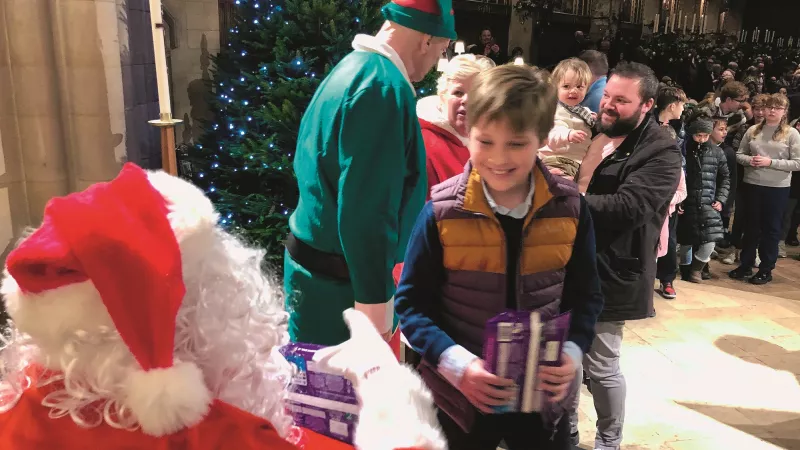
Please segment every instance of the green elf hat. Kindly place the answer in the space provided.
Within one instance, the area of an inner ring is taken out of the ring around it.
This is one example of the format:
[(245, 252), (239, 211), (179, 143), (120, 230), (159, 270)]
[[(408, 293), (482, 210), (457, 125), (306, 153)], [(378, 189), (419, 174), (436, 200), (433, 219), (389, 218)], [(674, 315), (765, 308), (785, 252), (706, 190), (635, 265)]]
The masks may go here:
[(382, 12), (385, 19), (410, 29), (433, 36), (447, 38), (453, 40), (457, 38), (455, 27), (454, 13), (452, 7), (452, 0), (393, 0), (382, 8)]

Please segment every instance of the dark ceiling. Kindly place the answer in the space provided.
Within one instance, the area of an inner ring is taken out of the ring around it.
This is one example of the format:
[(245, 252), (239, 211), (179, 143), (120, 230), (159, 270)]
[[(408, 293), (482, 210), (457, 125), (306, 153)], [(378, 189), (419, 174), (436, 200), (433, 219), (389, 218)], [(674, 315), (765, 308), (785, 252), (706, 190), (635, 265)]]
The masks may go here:
[(800, 0), (747, 0), (745, 6), (745, 11), (743, 23), (743, 29), (747, 30), (751, 30), (757, 27), (763, 30), (767, 29), (776, 31), (776, 38), (794, 36), (796, 41), (800, 35), (800, 27), (798, 27), (798, 21), (800, 17)]

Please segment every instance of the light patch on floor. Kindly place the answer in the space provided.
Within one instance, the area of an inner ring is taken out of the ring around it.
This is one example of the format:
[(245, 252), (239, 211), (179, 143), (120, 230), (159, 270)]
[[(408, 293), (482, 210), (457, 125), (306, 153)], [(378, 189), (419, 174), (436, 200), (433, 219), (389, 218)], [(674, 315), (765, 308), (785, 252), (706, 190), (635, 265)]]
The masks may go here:
[[(725, 450), (800, 449), (800, 302), (781, 292), (783, 298), (767, 294), (773, 291), (800, 289), (797, 283), (781, 286), (773, 284), (763, 294), (719, 286), (724, 282), (699, 285), (677, 282), (678, 299), (667, 302), (656, 296), (656, 318), (626, 323), (621, 362), (628, 386), (623, 449)], [(596, 416), (591, 396), (584, 387), (579, 411), (582, 448), (592, 449)]]

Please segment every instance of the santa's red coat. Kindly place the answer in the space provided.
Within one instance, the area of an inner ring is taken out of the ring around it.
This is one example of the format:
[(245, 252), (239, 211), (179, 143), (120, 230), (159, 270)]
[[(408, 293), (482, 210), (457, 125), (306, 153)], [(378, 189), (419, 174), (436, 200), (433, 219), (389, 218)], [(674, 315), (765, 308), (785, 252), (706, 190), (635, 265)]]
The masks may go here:
[[(58, 387), (58, 382), (41, 387), (35, 387), (40, 369), (29, 368), (28, 373), (32, 384), (10, 411), (0, 414), (0, 450), (86, 450), (94, 448), (105, 450), (220, 450), (224, 449), (247, 450), (355, 450), (352, 446), (306, 429), (299, 429), (300, 437), (296, 445), (283, 439), (269, 421), (217, 400), (212, 403), (209, 413), (199, 424), (164, 437), (155, 437), (147, 435), (138, 430), (131, 431), (114, 428), (105, 423), (93, 428), (81, 428), (70, 417), (50, 418), (51, 408), (42, 405), (43, 398)], [(396, 450), (421, 450), (421, 449), (398, 449)]]
[(0, 450), (84, 450), (95, 448), (106, 450), (211, 450), (226, 449), (249, 450), (353, 450), (352, 446), (307, 430), (302, 430), (302, 436), (298, 446), (294, 445), (281, 438), (269, 422), (223, 402), (215, 400), (207, 417), (198, 425), (161, 438), (146, 435), (138, 430), (130, 431), (113, 428), (105, 423), (94, 428), (81, 428), (69, 417), (54, 419), (49, 417), (50, 409), (41, 403), (48, 388), (32, 388), (26, 390), (21, 398), (11, 411), (0, 415)]

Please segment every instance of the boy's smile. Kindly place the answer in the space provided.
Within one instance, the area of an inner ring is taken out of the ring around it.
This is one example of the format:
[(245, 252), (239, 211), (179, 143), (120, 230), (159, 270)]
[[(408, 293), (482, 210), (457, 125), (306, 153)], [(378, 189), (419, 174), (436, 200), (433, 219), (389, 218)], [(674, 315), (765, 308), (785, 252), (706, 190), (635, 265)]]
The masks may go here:
[(496, 203), (508, 208), (513, 208), (524, 202), (530, 188), (530, 177), (541, 143), (534, 129), (518, 133), (510, 127), (508, 120), (502, 119), (490, 121), (484, 120), (471, 127), (469, 146), (471, 161)]

